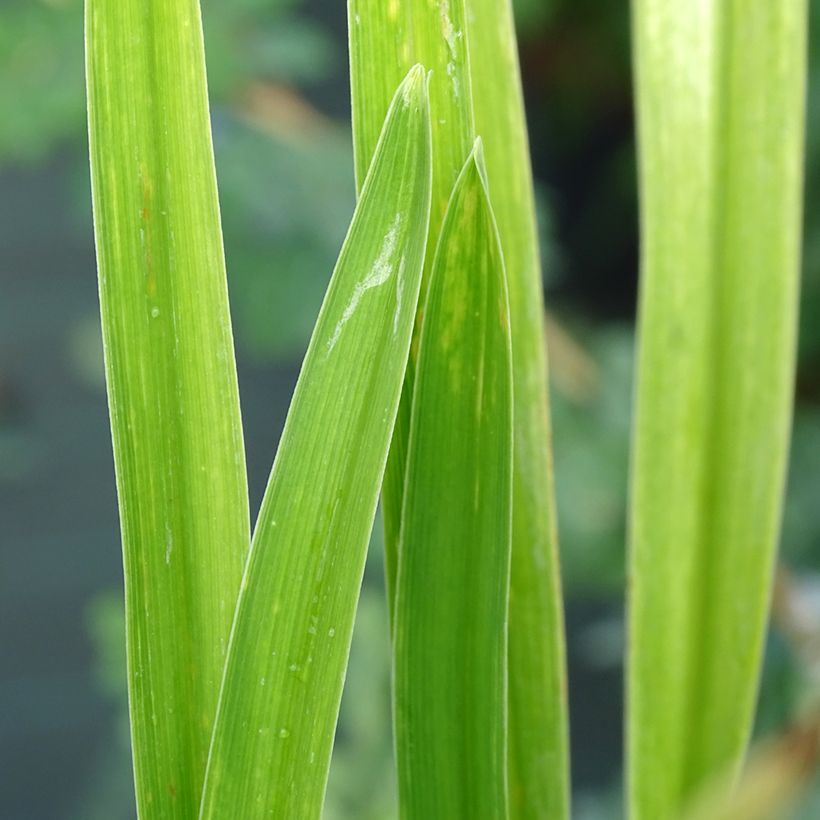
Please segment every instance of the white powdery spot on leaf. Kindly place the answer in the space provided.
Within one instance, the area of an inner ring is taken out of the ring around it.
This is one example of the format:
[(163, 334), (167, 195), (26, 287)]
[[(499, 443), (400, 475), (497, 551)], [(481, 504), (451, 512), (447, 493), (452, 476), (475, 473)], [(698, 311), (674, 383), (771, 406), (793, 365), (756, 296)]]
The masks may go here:
[(393, 259), (396, 249), (399, 229), (401, 222), (401, 215), (397, 214), (385, 238), (378, 256), (366, 277), (356, 285), (350, 300), (341, 317), (328, 344), (328, 354), (334, 349), (344, 327), (356, 311), (362, 298), (367, 291), (382, 285), (388, 280), (393, 272)]
[(454, 55), (456, 50), (456, 43), (459, 35), (456, 31), (451, 18), (449, 0), (441, 0), (439, 7), (443, 34), (451, 55)]
[(403, 291), (404, 287), (404, 275), (406, 264), (406, 259), (402, 256), (399, 267), (396, 289), (396, 308), (394, 313), (393, 328), (393, 336), (396, 337), (398, 332), (398, 326), (401, 312)]
[(447, 73), (451, 80), (453, 88), (453, 94), (455, 98), (459, 97), (460, 91), (459, 79), (456, 73), (456, 64), (459, 60), (458, 51), (458, 43), (464, 34), (455, 28), (452, 21), (450, 9), (449, 0), (440, 0), (439, 9), (442, 33), (448, 49), (450, 59), (446, 68)]

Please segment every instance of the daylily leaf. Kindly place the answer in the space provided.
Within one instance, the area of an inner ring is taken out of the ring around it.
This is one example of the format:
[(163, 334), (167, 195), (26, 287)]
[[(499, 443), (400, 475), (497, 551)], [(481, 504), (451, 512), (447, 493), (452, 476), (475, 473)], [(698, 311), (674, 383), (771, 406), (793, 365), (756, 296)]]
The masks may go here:
[(708, 780), (740, 766), (752, 725), (779, 527), (792, 406), (800, 236), (807, 12), (805, 0), (769, 3), (744, 0), (635, 0), (635, 25), (642, 210), (642, 270), (638, 398), (634, 445), (631, 517), (628, 730), (630, 816), (637, 820), (673, 817)]
[(156, 0), (88, 0), (86, 24), (90, 147), (104, 346), (123, 541), (127, 622), (129, 698), (139, 817), (189, 819), (196, 815), (231, 621), (250, 540), (245, 464), (208, 111), (199, 5), (193, 0), (169, 3)]
[[(510, 609), (510, 810), (514, 818), (562, 818), (568, 814), (569, 776), (564, 631), (558, 559), (543, 320), (542, 281), (538, 248), (532, 181), (511, 4), (508, 0), (412, 0), (399, 4), (373, 0), (349, 0), (354, 143), (359, 175), (366, 169), (393, 78), (418, 59), (433, 68), (431, 109), (433, 121), (434, 167), (434, 202), (429, 248), (434, 249), (447, 195), (476, 130), (485, 145), (489, 189), (498, 224), (509, 286), (515, 394), (513, 552)], [(388, 602), (393, 605), (413, 375), (412, 359), (383, 489)]]
[(491, 200), (497, 219), (509, 287), (514, 388), (513, 536), (509, 624), (509, 715), (510, 815), (513, 820), (558, 820), (568, 816), (570, 779), (563, 611), (560, 576), (548, 398), (543, 295), (532, 180), (511, 0), (466, 0), (472, 90), (476, 127), (484, 142)]
[[(464, 0), (446, 0), (440, 3), (416, 0), (397, 3), (380, 0), (349, 0), (352, 112), (356, 174), (360, 184), (370, 163), (380, 126), (396, 83), (414, 63), (424, 64), (430, 71), (430, 101), (433, 148), (433, 172), (431, 216), (424, 281), (428, 278), (439, 233), (452, 189), (475, 138), (472, 119), (470, 83), (465, 34), (466, 26)], [(406, 373), (404, 389), (382, 490), (382, 514), (385, 532), (385, 570), (389, 610), (392, 621), (394, 608), (397, 555), (415, 363), (415, 344)]]
[(399, 558), (395, 629), (395, 686), (396, 738), (402, 815), (411, 818), (505, 817), (507, 802), (506, 718), (507, 614), (512, 506), (512, 382), (509, 317), (504, 266), (478, 149), (471, 155), (455, 187), (440, 236), (425, 311), (414, 391)]
[(420, 286), (429, 217), (431, 176), (430, 122), (424, 70), (415, 66), (396, 93), (331, 283), (300, 375), (256, 528), (234, 624), (202, 800), (202, 818), (251, 817), (312, 818), (320, 815), (365, 557), (406, 366)]

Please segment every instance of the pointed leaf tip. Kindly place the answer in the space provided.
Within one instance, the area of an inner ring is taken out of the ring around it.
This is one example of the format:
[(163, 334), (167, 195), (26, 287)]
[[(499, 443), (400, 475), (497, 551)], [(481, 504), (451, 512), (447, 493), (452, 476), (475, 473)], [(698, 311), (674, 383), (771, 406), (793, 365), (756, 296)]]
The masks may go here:
[(418, 107), (427, 104), (428, 88), (428, 73), (422, 64), (416, 64), (409, 71), (400, 86), (401, 97), (408, 108), (413, 103)]
[(476, 137), (473, 145), (472, 154), (477, 164), (482, 165), (484, 164), (484, 150), (482, 137), (480, 135)]
[[(418, 303), (430, 213), (431, 181), (430, 125), (423, 68), (408, 74), (391, 105), (300, 374), (258, 519), (233, 626), (200, 807), (200, 820), (229, 817), (320, 817), (364, 562), (400, 397)], [(405, 106), (404, 94), (420, 103)]]
[(471, 165), (475, 167), (481, 182), (481, 186), (486, 197), (489, 201), (489, 185), (486, 166), (483, 141), (481, 136), (477, 136), (474, 142), (472, 150), (468, 158), (467, 165)]
[[(397, 763), (402, 814), (411, 817), (506, 817), (506, 650), (506, 624), (512, 512), (512, 371), (507, 294), (502, 253), (476, 150), (468, 156), (452, 192), (437, 247), (425, 309), (413, 400), (397, 576), (394, 667)], [(453, 582), (458, 584), (458, 595), (451, 595)]]

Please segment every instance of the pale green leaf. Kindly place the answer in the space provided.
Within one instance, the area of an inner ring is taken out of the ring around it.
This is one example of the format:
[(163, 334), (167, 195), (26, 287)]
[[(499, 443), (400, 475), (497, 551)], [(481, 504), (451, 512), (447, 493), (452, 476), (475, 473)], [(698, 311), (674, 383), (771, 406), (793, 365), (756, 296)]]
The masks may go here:
[[(359, 176), (367, 166), (392, 79), (417, 59), (433, 67), (431, 111), (434, 125), (434, 203), (429, 248), (435, 248), (445, 195), (476, 130), (485, 146), (490, 191), (499, 226), (509, 285), (515, 395), (513, 551), (510, 610), (510, 808), (514, 817), (562, 818), (568, 814), (569, 777), (563, 620), (558, 561), (544, 339), (542, 286), (530, 166), (513, 21), (509, 0), (411, 0), (403, 4), (376, 0), (349, 0), (354, 141)], [(392, 606), (413, 374), (411, 362), (383, 489), (388, 597)]]
[(130, 706), (138, 807), (141, 818), (190, 818), (196, 815), (230, 625), (250, 537), (244, 456), (209, 123), (199, 6), (196, 0), (88, 0), (86, 23), (90, 148), (105, 357), (124, 550)]
[(566, 692), (563, 613), (558, 560), (543, 314), (542, 282), (529, 155), (512, 11), (510, 0), (467, 0), (468, 38), (475, 123), (484, 144), (491, 199), (497, 217), (509, 288), (514, 383), (515, 387), (512, 564), (509, 619), (510, 733), (510, 817), (563, 819), (569, 812), (568, 706)]
[(395, 629), (395, 688), (396, 734), (401, 813), (406, 818), (505, 818), (507, 805), (506, 716), (507, 613), (512, 505), (512, 383), (509, 316), (504, 269), (498, 236), (482, 174), (480, 144), (470, 157), (454, 189), (439, 240), (425, 307), (414, 392), (399, 557)]
[[(398, 81), (414, 63), (421, 63), (430, 69), (430, 103), (433, 145), (433, 173), (431, 216), (424, 282), (428, 277), (439, 233), (452, 189), (475, 138), (472, 120), (470, 84), (465, 33), (465, 0), (386, 2), (382, 0), (348, 0), (354, 152), (357, 178), (360, 185), (368, 168), (392, 91)], [(385, 532), (385, 568), (389, 609), (392, 620), (397, 556), (415, 357), (414, 345), (395, 429), (382, 492), (382, 510)]]
[(416, 66), (396, 93), (304, 362), (255, 531), (232, 634), (203, 794), (201, 818), (312, 818), (320, 815), (365, 556), (407, 361), (420, 286), (429, 217), (431, 157), (429, 111), (424, 71)]
[(806, 0), (755, 2), (751, 0), (636, 0), (634, 8), (642, 204), (642, 269), (638, 401), (633, 458), (630, 572), (631, 576), (628, 716), (629, 802), (635, 820), (671, 818), (708, 779), (728, 769), (737, 771), (751, 731), (779, 525), (792, 402), (800, 228), (806, 44)]
[(348, 0), (351, 58), (351, 86), (356, 174), (360, 188), (370, 164), (384, 117), (396, 86), (413, 64), (422, 63), (430, 72), (429, 84), (431, 123), (434, 149), (431, 218), (431, 235), (428, 245), (434, 249), (453, 186), (474, 141), (466, 35), (465, 0), (444, 0), (432, 3), (427, 0), (405, 0), (401, 3), (382, 0)]

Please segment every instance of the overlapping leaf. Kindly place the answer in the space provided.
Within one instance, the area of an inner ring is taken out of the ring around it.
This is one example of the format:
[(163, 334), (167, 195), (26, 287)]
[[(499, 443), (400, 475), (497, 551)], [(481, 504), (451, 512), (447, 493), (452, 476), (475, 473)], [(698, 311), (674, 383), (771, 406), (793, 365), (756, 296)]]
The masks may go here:
[[(400, 3), (387, 3), (382, 0), (348, 0), (349, 16), (352, 105), (356, 175), (360, 184), (369, 165), (394, 83), (416, 62), (430, 68), (430, 97), (433, 149), (433, 172), (431, 216), (425, 267), (428, 275), (450, 194), (474, 140), (469, 73), (465, 35), (466, 15), (464, 0), (446, 0), (440, 3), (416, 0)], [(385, 563), (389, 610), (393, 616), (397, 554), (414, 374), (415, 351), (408, 364), (404, 389), (382, 490), (382, 509), (385, 531)]]
[(430, 124), (424, 71), (415, 66), (396, 93), (302, 368), (256, 528), (233, 629), (202, 801), (201, 817), (316, 817), (320, 814), (363, 566), (406, 365), (419, 293), (429, 217), (431, 178)]
[[(490, 192), (498, 222), (509, 285), (515, 394), (513, 550), (510, 609), (510, 756), (511, 812), (518, 817), (564, 817), (568, 811), (568, 760), (563, 621), (558, 564), (544, 339), (542, 286), (528, 148), (511, 5), (508, 0), (451, 0), (435, 3), (419, 0), (398, 4), (370, 0), (349, 0), (354, 141), (359, 177), (367, 166), (392, 79), (417, 59), (433, 67), (431, 107), (434, 127), (434, 203), (429, 248), (435, 247), (444, 202), (476, 129), (484, 141)], [(412, 363), (391, 450), (383, 494), (388, 592), (392, 604), (413, 376)]]
[(506, 817), (507, 805), (506, 714), (507, 614), (512, 504), (512, 384), (509, 315), (501, 249), (484, 180), (479, 148), (471, 155), (455, 187), (440, 236), (426, 303), (413, 401), (397, 585), (395, 636), (395, 706), (401, 814), (408, 818)]
[(513, 370), (515, 388), (514, 428), (512, 567), (509, 616), (510, 716), (510, 808), (511, 818), (565, 818), (569, 811), (568, 706), (566, 692), (564, 630), (553, 475), (541, 272), (528, 141), (524, 114), (512, 8), (509, 0), (467, 0), (467, 33), (476, 128), (484, 141), (491, 198), (497, 219), (509, 285)]

